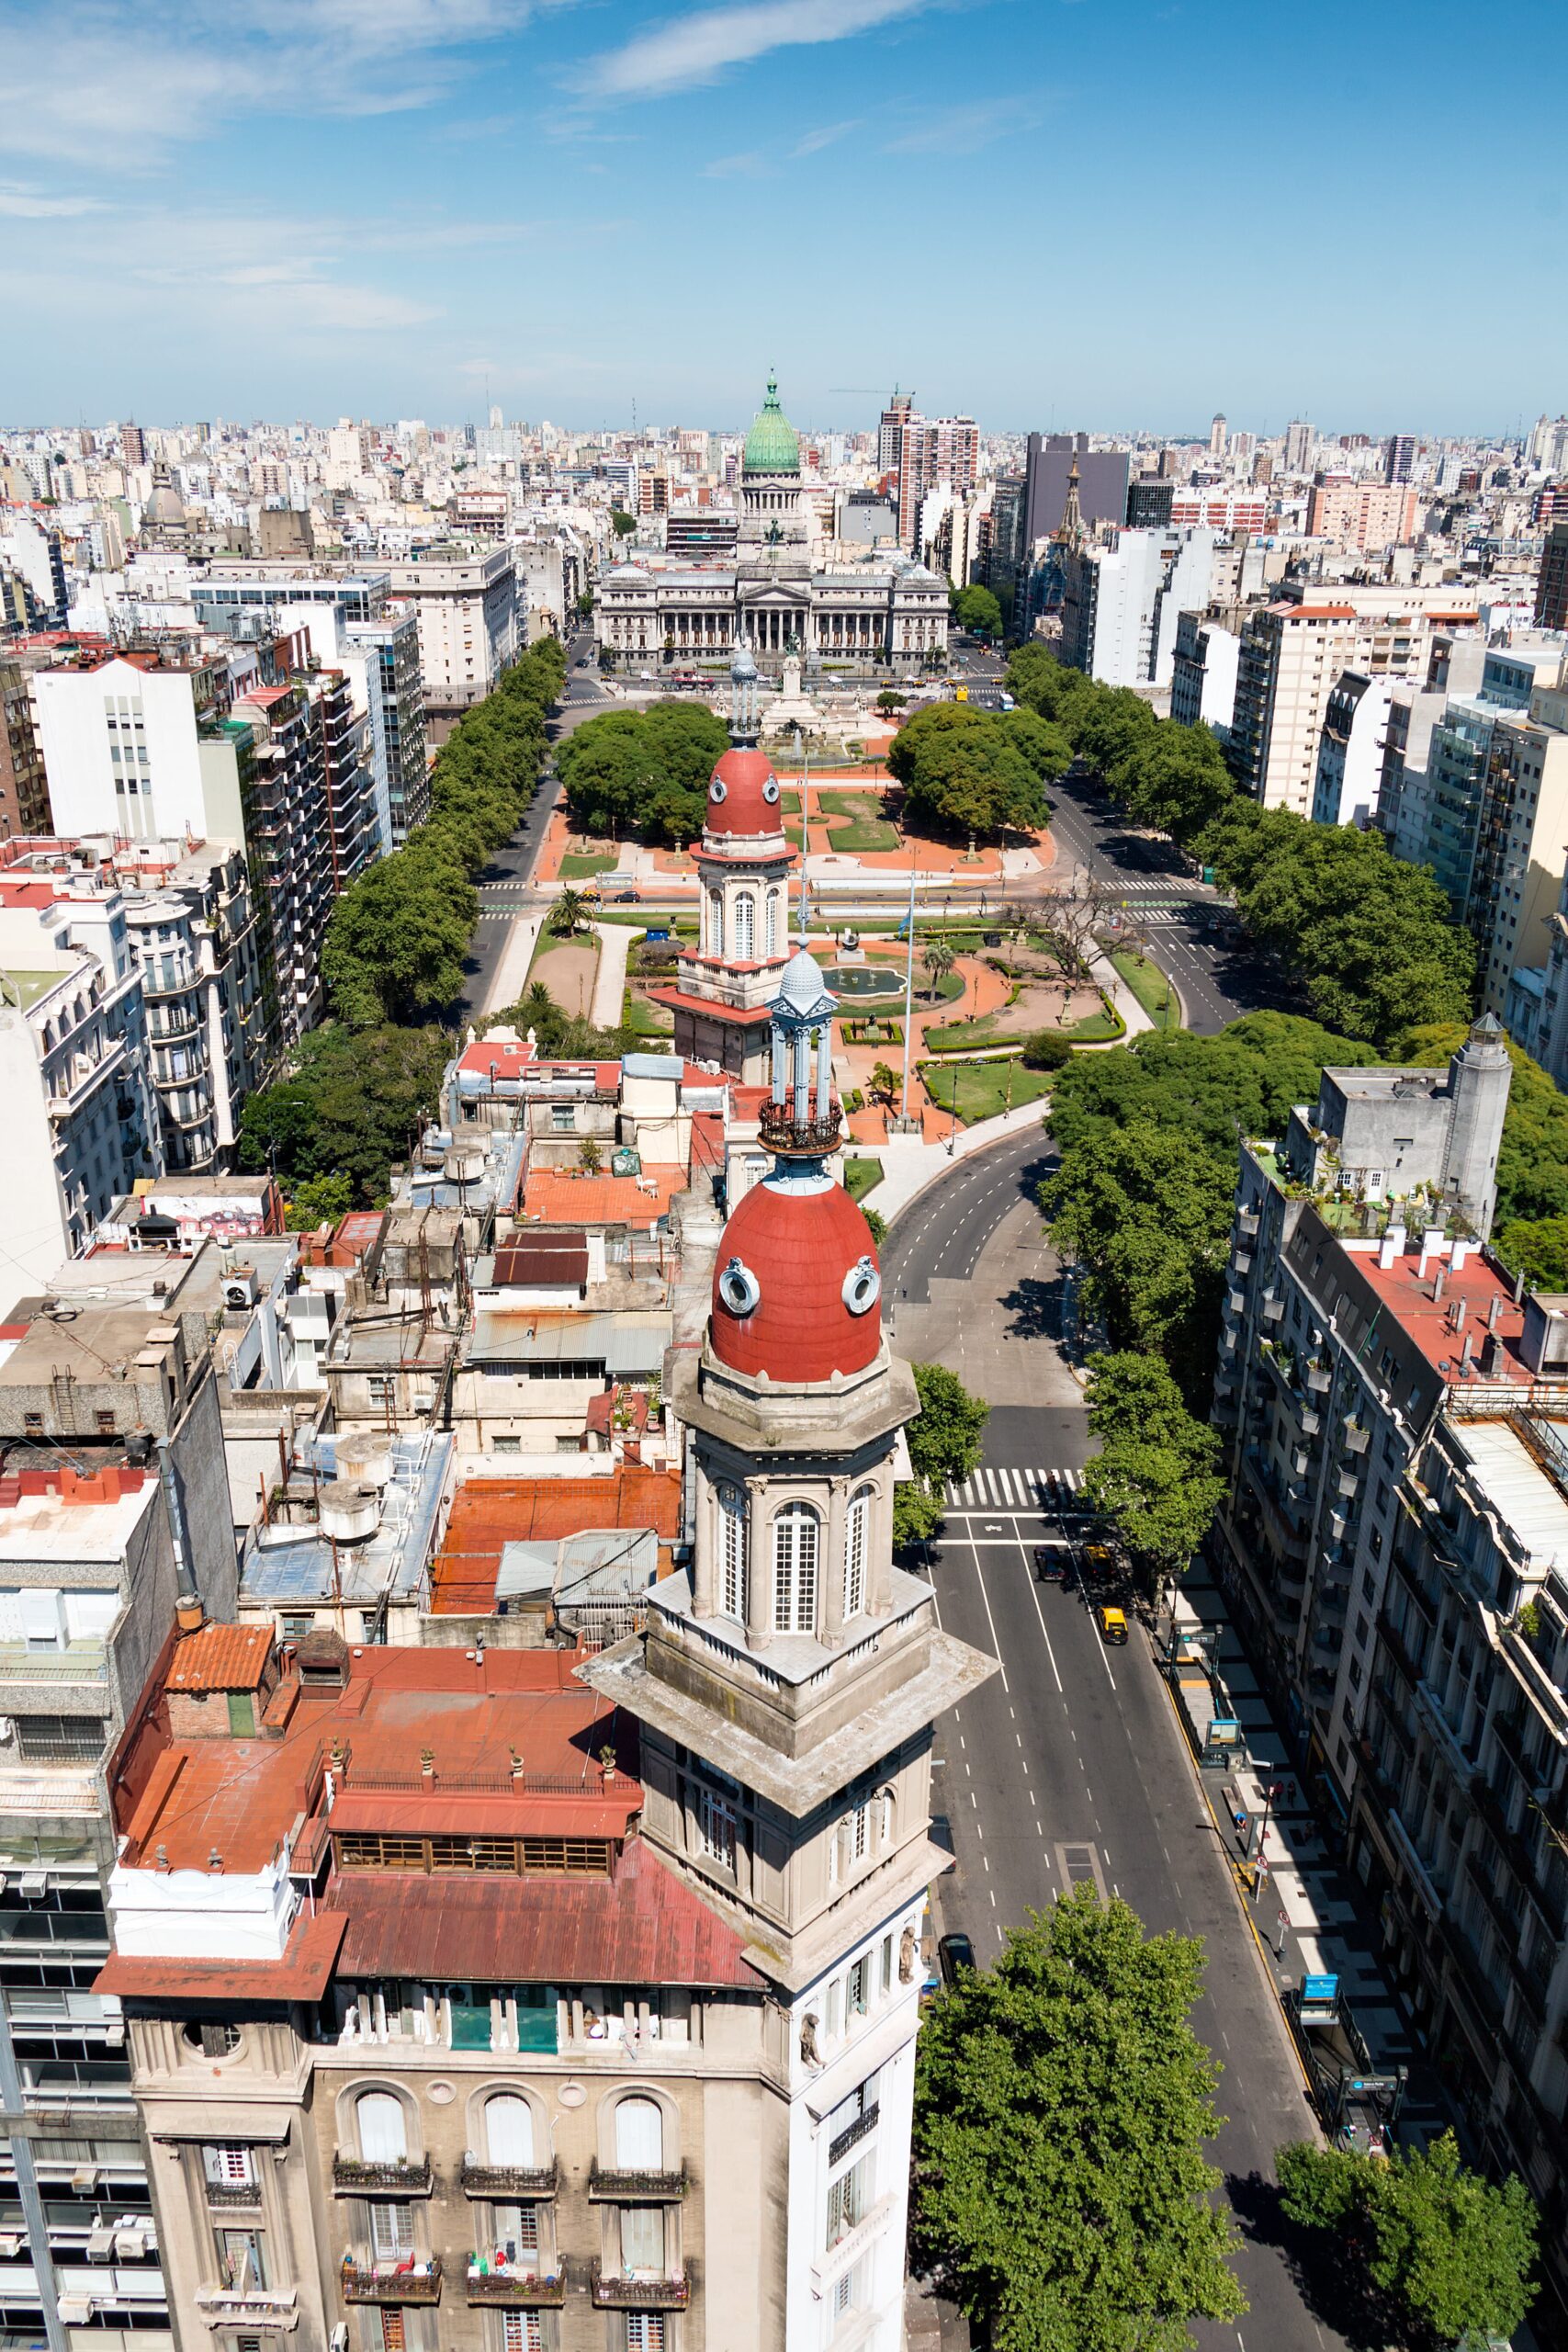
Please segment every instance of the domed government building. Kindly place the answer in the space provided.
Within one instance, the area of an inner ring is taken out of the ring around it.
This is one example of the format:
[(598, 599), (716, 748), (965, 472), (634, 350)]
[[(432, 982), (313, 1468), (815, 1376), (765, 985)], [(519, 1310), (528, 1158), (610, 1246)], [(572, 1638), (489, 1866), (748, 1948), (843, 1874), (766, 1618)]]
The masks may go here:
[(947, 584), (930, 570), (902, 555), (874, 554), (861, 561), (827, 562), (815, 540), (812, 516), (803, 499), (799, 436), (783, 412), (775, 378), (770, 377), (765, 400), (745, 438), (737, 552), (733, 559), (705, 561), (685, 558), (641, 557), (613, 568), (600, 582), (597, 616), (603, 646), (615, 666), (634, 670), (665, 660), (674, 662), (725, 660), (739, 635), (750, 639), (763, 668), (775, 668), (793, 651), (807, 663), (911, 673), (945, 660), (948, 626)]

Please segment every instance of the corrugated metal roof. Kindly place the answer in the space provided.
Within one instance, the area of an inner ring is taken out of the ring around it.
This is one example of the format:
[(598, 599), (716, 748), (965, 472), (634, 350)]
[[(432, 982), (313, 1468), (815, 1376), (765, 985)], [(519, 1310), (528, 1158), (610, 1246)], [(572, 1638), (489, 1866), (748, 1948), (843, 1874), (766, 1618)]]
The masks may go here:
[(603, 1362), (610, 1372), (650, 1372), (659, 1368), (673, 1332), (671, 1315), (656, 1310), (531, 1316), (525, 1309), (479, 1309), (468, 1355), (470, 1363), (561, 1363)]
[(742, 1957), (742, 1939), (716, 1917), (637, 1839), (624, 1852), (615, 1878), (433, 1879), (403, 1872), (340, 1878), (331, 1898), (350, 1918), (337, 1970), (340, 1976), (423, 1977), (438, 1963), (442, 1976), (460, 1981), (759, 1988), (761, 1980)]
[(565, 1230), (539, 1237), (538, 1240), (499, 1246), (494, 1254), (493, 1280), (497, 1286), (547, 1284), (581, 1286), (587, 1282), (589, 1262), (586, 1238), (581, 1231)]

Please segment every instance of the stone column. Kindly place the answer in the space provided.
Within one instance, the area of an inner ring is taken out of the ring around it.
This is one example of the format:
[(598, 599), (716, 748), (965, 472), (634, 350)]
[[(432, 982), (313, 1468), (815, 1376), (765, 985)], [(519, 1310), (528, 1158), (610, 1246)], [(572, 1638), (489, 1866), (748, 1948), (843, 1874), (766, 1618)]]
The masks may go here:
[(795, 1035), (795, 1045), (794, 1099), (793, 1107), (794, 1118), (803, 1124), (810, 1115), (810, 1033), (803, 1027)]
[(820, 1637), (826, 1646), (840, 1645), (844, 1628), (844, 1551), (846, 1529), (845, 1483), (836, 1478), (829, 1488), (823, 1534), (823, 1554), (818, 1571), (820, 1605), (819, 1617)]
[(693, 1572), (693, 1606), (697, 1616), (706, 1618), (716, 1614), (716, 1535), (715, 1521), (718, 1507), (715, 1488), (704, 1464), (697, 1471), (696, 1519)]
[(773, 1638), (771, 1549), (767, 1542), (769, 1492), (764, 1484), (749, 1487), (746, 1497), (748, 1542), (748, 1587), (747, 1639), (749, 1646), (759, 1652), (766, 1648)]
[(831, 1021), (825, 1021), (818, 1033), (817, 1094), (816, 1114), (819, 1120), (826, 1117), (829, 1100), (831, 1068), (830, 1042), (831, 1033)]

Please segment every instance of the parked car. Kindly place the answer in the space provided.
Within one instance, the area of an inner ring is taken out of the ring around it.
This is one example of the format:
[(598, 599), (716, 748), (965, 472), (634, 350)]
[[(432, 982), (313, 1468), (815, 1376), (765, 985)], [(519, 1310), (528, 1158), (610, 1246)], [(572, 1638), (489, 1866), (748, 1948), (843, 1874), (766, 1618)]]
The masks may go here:
[(1126, 1617), (1120, 1608), (1112, 1606), (1100, 1606), (1095, 1613), (1102, 1642), (1109, 1645), (1125, 1645), (1128, 1639), (1128, 1628)]
[(1032, 1557), (1036, 1580), (1064, 1582), (1067, 1579), (1070, 1565), (1070, 1555), (1067, 1546), (1064, 1544), (1055, 1545), (1040, 1545), (1033, 1547)]
[(976, 1963), (970, 1937), (961, 1931), (942, 1936), (938, 1944), (938, 1960), (943, 1982), (951, 1986), (962, 1972), (974, 1972)]

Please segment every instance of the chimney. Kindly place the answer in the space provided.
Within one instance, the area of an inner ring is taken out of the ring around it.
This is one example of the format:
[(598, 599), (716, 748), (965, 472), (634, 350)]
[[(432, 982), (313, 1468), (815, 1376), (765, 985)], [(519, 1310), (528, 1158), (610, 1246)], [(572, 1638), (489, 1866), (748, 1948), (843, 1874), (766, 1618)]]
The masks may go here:
[(1462, 1373), (1469, 1373), (1472, 1368), (1472, 1361), (1474, 1346), (1474, 1334), (1467, 1331), (1463, 1336), (1461, 1359), (1461, 1368)]
[(1439, 1261), (1433, 1281), (1432, 1296), (1434, 1303), (1440, 1301), (1443, 1295), (1446, 1272), (1446, 1269)]
[(1380, 1245), (1378, 1263), (1381, 1271), (1391, 1271), (1404, 1251), (1406, 1232), (1402, 1225), (1394, 1224), (1387, 1227)]
[(1483, 1340), (1480, 1362), (1480, 1370), (1483, 1377), (1489, 1378), (1496, 1375), (1500, 1368), (1503, 1351), (1503, 1342), (1499, 1334), (1495, 1329), (1488, 1331)]
[(1455, 1303), (1452, 1309), (1452, 1328), (1456, 1333), (1462, 1331), (1465, 1326), (1467, 1315), (1467, 1304), (1463, 1298), (1460, 1298)]
[(1495, 1330), (1500, 1313), (1502, 1302), (1501, 1293), (1495, 1293), (1489, 1303), (1487, 1317), (1487, 1329), (1490, 1333)]

